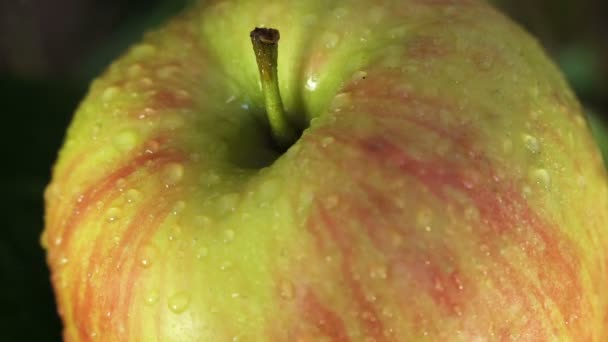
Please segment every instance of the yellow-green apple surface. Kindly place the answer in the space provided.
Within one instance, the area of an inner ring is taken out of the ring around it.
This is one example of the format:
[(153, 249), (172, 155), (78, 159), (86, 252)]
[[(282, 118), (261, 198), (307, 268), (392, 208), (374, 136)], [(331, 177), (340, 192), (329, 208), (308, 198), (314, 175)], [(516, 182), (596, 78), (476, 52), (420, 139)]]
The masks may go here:
[[(608, 188), (606, 174), (579, 105), (560, 73), (529, 35), (481, 0), (236, 1), (201, 1), (132, 48), (95, 81), (73, 119), (46, 193), (46, 228), (42, 237), (67, 341), (608, 341)], [(258, 67), (249, 32), (256, 27), (278, 28), (278, 79), (273, 77), (272, 50), (256, 50), (271, 72)]]

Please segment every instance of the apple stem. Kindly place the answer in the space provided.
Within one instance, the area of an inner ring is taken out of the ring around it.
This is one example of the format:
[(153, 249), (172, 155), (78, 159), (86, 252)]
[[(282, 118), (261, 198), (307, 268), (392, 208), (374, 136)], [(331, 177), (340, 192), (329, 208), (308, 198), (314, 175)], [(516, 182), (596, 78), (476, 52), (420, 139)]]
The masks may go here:
[(278, 43), (280, 35), (278, 30), (270, 28), (255, 28), (250, 34), (251, 39), (260, 75), (265, 104), (266, 111), (273, 137), (276, 143), (282, 148), (287, 148), (294, 143), (297, 138), (296, 131), (289, 123), (286, 116), (280, 94), (278, 80), (277, 64), (278, 48)]

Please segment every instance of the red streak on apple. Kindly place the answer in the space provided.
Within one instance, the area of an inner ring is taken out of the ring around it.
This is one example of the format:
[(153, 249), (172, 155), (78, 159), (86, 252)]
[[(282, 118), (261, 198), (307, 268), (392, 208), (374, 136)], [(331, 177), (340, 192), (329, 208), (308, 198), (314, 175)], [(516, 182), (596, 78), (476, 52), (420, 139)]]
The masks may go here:
[[(63, 217), (53, 219), (53, 226), (49, 225), (49, 241), (61, 241), (61, 248), (55, 249), (49, 259), (55, 263), (61, 262), (58, 253), (70, 252), (75, 259), (80, 253), (90, 253), (88, 261), (81, 264), (74, 264), (70, 274), (63, 274), (64, 278), (84, 280), (72, 283), (70, 298), (71, 312), (82, 342), (92, 340), (91, 326), (101, 331), (126, 331), (128, 327), (123, 324), (128, 321), (129, 303), (134, 298), (133, 291), (141, 268), (137, 260), (132, 260), (130, 248), (145, 243), (162, 222), (170, 210), (169, 201), (159, 201), (160, 194), (150, 196), (144, 205), (148, 210), (138, 211), (120, 237), (120, 249), (108, 245), (112, 239), (91, 239), (92, 245), (75, 247), (70, 247), (75, 229), (83, 219), (109, 224), (104, 216), (113, 200), (122, 194), (119, 183), (127, 180), (132, 187), (138, 183), (128, 179), (133, 176), (143, 181), (142, 173), (158, 174), (163, 167), (171, 163), (182, 162), (186, 159), (179, 151), (156, 148), (150, 151), (150, 145), (158, 146), (163, 139), (153, 138), (144, 143), (141, 148), (120, 166), (106, 176), (89, 185), (71, 204), (71, 211), (64, 213)], [(72, 174), (78, 172), (79, 158), (75, 159), (57, 180), (67, 182)], [(98, 321), (101, 315), (94, 315), (93, 312), (101, 312), (108, 316)], [(121, 324), (122, 329), (110, 329), (111, 324)], [(162, 196), (170, 196), (170, 191), (163, 189)], [(54, 279), (54, 287), (59, 286), (60, 279)], [(69, 294), (56, 291), (64, 296)]]
[(323, 304), (312, 291), (308, 291), (302, 300), (300, 305), (302, 305), (302, 319), (317, 327), (317, 328), (324, 336), (329, 337), (334, 341), (338, 342), (349, 341), (348, 335), (344, 323), (339, 315)]
[[(364, 112), (375, 113), (374, 121), (385, 128), (383, 136), (346, 133), (340, 129), (324, 128), (302, 138), (315, 146), (313, 154), (324, 161), (331, 161), (328, 174), (349, 174), (352, 180), (349, 189), (333, 192), (319, 192), (308, 220), (307, 228), (320, 255), (337, 250), (341, 259), (339, 280), (347, 286), (346, 294), (356, 305), (357, 317), (366, 334), (380, 341), (386, 339), (388, 323), (379, 314), (385, 299), (396, 298), (404, 316), (419, 307), (418, 331), (439, 336), (442, 328), (432, 320), (439, 311), (453, 317), (460, 330), (481, 334), (479, 322), (467, 322), (468, 317), (483, 317), (501, 338), (508, 338), (516, 329), (529, 339), (539, 340), (551, 338), (563, 321), (572, 336), (592, 336), (592, 329), (581, 324), (592, 311), (591, 303), (583, 295), (577, 247), (555, 224), (531, 207), (522, 193), (520, 181), (509, 174), (507, 166), (475, 149), (478, 138), (474, 124), (439, 125), (439, 112), (456, 107), (442, 100), (412, 94), (391, 97), (391, 87), (386, 74), (376, 79), (372, 72), (366, 80), (344, 87), (357, 102), (354, 107)], [(378, 177), (388, 180), (405, 179), (423, 185), (421, 200), (426, 201), (429, 196), (461, 213), (468, 209), (461, 198), (456, 199), (451, 192), (461, 193), (477, 213), (467, 234), (472, 250), (462, 251), (451, 245), (448, 237), (429, 234), (399, 222), (412, 222), (403, 215), (412, 215), (394, 201), (394, 195), (378, 188), (372, 180)], [(461, 160), (432, 154), (410, 155), (408, 147), (417, 143), (397, 133), (403, 126), (416, 127), (449, 141), (455, 153), (466, 157)], [(375, 303), (368, 301), (365, 294), (377, 286), (359, 275), (362, 265), (375, 254), (386, 263), (386, 281)], [(378, 175), (371, 177), (356, 171), (348, 158), (364, 161), (368, 168), (374, 168)], [(516, 327), (508, 321), (516, 318), (517, 313), (503, 313), (500, 308), (519, 307), (518, 312), (533, 313)], [(476, 273), (485, 278), (488, 288), (481, 289), (468, 277)], [(479, 260), (484, 269), (482, 274), (475, 270), (463, 253), (470, 255), (470, 260)], [(436, 305), (434, 310), (420, 298), (411, 297), (412, 293), (425, 294)], [(376, 251), (364, 251), (362, 239), (367, 239)], [(329, 209), (324, 199), (333, 196), (338, 204)], [(561, 315), (558, 321), (550, 320), (552, 309)], [(334, 142), (329, 148), (321, 143), (329, 136)], [(341, 320), (331, 320), (342, 327), (348, 318), (341, 316)], [(527, 266), (523, 269), (515, 258), (524, 258)], [(305, 318), (311, 313), (303, 308)], [(395, 236), (399, 236), (400, 242), (395, 244)]]

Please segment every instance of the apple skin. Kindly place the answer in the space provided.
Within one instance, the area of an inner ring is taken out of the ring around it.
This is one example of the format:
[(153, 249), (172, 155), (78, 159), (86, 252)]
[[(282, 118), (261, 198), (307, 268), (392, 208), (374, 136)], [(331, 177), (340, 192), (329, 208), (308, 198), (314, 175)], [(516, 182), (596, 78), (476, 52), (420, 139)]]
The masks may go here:
[[(604, 341), (608, 336), (608, 190), (606, 174), (577, 100), (554, 65), (529, 35), (484, 2), (471, 0), (327, 1), (249, 1), (200, 2), (159, 30), (149, 34), (97, 79), (75, 115), (46, 192), (46, 226), (41, 241), (46, 250), (66, 341)], [(293, 123), (310, 126), (290, 149), (281, 155), (273, 150), (264, 120), (263, 98), (248, 32), (257, 25), (280, 29), (279, 74), (283, 101)]]

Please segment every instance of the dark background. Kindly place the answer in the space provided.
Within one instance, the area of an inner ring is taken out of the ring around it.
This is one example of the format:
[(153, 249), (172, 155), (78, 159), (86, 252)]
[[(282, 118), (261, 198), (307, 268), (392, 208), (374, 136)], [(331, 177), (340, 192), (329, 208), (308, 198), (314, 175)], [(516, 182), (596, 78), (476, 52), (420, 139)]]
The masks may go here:
[[(39, 245), (39, 236), (43, 227), (42, 191), (49, 180), (50, 169), (60, 145), (67, 125), (79, 101), (84, 95), (90, 80), (131, 43), (139, 39), (146, 28), (157, 25), (184, 7), (190, 0), (145, 0), (134, 1), (100, 0), (0, 0), (0, 102), (2, 106), (0, 145), (3, 155), (0, 173), (2, 219), (0, 226), (0, 341), (60, 341), (60, 323), (56, 314), (43, 252)], [(538, 37), (570, 80), (590, 115), (597, 138), (608, 161), (608, 137), (606, 126), (608, 105), (608, 2), (589, 0), (495, 0), (494, 2)]]

